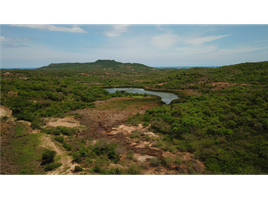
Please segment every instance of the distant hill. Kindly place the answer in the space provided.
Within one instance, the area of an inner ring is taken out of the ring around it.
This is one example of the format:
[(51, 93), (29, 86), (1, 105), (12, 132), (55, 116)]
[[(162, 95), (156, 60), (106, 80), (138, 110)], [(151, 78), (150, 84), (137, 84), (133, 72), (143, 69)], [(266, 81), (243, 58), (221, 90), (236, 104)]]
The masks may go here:
[(40, 70), (67, 70), (88, 71), (105, 71), (109, 72), (113, 71), (130, 72), (145, 72), (158, 71), (158, 69), (141, 64), (137, 63), (124, 63), (118, 62), (114, 60), (98, 60), (94, 62), (84, 63), (56, 63), (48, 64), (50, 65), (43, 67), (37, 69)]

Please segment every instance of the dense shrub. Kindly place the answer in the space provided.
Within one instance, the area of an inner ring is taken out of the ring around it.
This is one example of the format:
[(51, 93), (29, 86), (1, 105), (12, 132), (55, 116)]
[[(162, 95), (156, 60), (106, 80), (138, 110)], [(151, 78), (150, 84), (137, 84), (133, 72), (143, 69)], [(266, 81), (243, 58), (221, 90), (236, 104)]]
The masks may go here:
[(72, 145), (69, 144), (65, 142), (63, 142), (63, 147), (68, 151), (72, 150)]
[(46, 149), (45, 149), (42, 155), (42, 164), (46, 164), (54, 162), (54, 158), (56, 154), (56, 152), (52, 150)]
[(83, 169), (79, 166), (75, 166), (74, 172), (81, 172), (82, 170)]
[(101, 140), (97, 141), (93, 149), (91, 150), (94, 152), (98, 155), (107, 155), (109, 159), (114, 161), (116, 164), (120, 159), (120, 153), (116, 152), (117, 143), (113, 143), (106, 139), (99, 139)]
[(55, 140), (61, 143), (65, 142), (64, 141), (64, 137), (62, 136), (59, 136), (55, 137)]
[(61, 163), (49, 163), (51, 164), (46, 164), (44, 169), (46, 170), (44, 171), (51, 171), (61, 166), (63, 164)]

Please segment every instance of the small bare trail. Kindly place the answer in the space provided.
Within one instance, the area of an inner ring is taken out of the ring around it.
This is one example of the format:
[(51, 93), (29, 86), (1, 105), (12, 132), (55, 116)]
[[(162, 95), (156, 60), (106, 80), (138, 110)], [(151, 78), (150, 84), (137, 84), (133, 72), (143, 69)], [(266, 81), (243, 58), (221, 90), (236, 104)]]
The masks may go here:
[(67, 155), (67, 152), (62, 150), (58, 147), (55, 144), (51, 139), (52, 138), (48, 135), (43, 135), (42, 142), (42, 147), (51, 149), (57, 152), (56, 156), (60, 156), (60, 158), (59, 162), (62, 163), (62, 166), (54, 170), (47, 173), (49, 175), (69, 175), (74, 174), (73, 171), (75, 167), (78, 164), (72, 164), (72, 160), (70, 156)]

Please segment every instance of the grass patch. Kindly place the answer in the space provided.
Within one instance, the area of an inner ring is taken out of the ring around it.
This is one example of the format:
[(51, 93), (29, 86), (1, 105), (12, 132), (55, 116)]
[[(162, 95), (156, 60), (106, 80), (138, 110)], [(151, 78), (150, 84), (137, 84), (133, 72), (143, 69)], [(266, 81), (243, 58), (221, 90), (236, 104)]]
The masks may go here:
[(21, 137), (27, 135), (29, 133), (30, 129), (27, 125), (22, 122), (17, 122), (15, 128), (15, 137)]
[(131, 96), (134, 98), (143, 98), (143, 96)]
[(39, 146), (41, 139), (41, 134), (28, 134), (26, 127), (19, 125), (16, 126), (15, 131), (13, 135), (9, 135), (8, 138), (5, 138), (6, 143), (1, 143), (1, 174), (44, 174), (44, 170), (42, 166), (40, 166), (42, 156), (43, 148)]

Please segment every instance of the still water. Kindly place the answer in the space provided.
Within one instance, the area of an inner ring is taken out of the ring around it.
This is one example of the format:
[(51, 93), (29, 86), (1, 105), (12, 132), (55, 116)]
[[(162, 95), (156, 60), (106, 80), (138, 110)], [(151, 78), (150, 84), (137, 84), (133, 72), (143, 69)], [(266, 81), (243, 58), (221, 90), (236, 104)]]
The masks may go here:
[(129, 93), (134, 93), (142, 94), (155, 95), (161, 97), (162, 101), (167, 104), (170, 104), (171, 101), (179, 98), (174, 94), (172, 93), (161, 92), (151, 91), (145, 90), (141, 88), (103, 88), (106, 90), (110, 93), (114, 93), (117, 91), (115, 90), (121, 91), (125, 91)]

